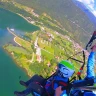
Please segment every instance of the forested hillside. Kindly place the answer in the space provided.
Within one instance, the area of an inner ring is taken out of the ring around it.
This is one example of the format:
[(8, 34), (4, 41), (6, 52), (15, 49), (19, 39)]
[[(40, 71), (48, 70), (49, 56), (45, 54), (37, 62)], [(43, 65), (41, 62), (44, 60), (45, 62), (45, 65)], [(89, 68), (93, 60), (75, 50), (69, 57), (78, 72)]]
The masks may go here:
[(78, 40), (82, 41), (80, 42), (85, 42), (85, 43), (87, 42), (90, 35), (93, 31), (96, 28), (94, 28), (92, 23), (86, 15), (76, 6), (74, 4), (72, 1), (73, 0), (13, 0), (15, 1), (22, 4), (30, 7), (36, 9), (36, 12), (40, 14), (40, 13), (45, 12), (52, 17), (59, 21), (65, 29), (66, 29), (70, 32), (73, 32), (74, 36), (74, 38), (78, 38)]

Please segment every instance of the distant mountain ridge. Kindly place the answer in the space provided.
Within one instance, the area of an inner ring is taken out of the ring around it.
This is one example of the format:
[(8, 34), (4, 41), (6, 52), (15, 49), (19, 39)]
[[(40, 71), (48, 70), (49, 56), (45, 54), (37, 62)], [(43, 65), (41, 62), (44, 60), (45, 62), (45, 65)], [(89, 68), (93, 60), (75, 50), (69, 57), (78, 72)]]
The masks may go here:
[(93, 23), (96, 28), (96, 18), (89, 9), (87, 9), (85, 5), (81, 2), (74, 0), (72, 1), (86, 14)]
[(74, 34), (74, 38), (73, 39), (75, 38), (76, 41), (84, 42), (83, 44), (85, 45), (86, 42), (87, 44), (88, 39), (95, 29), (95, 27), (94, 27), (92, 22), (89, 19), (84, 12), (82, 12), (80, 8), (79, 8), (74, 4), (72, 0), (54, 0), (56, 1), (52, 0), (26, 0), (28, 1), (24, 0), (13, 0), (19, 3), (35, 9), (37, 13), (41, 14), (41, 13), (45, 12), (46, 13), (58, 21), (63, 25), (63, 29), (64, 28), (70, 32), (72, 32)]
[[(9, 6), (7, 6), (7, 7), (12, 8), (12, 6), (15, 8), (14, 10), (18, 13), (17, 11), (18, 11), (16, 7), (17, 6), (14, 6), (15, 3), (12, 4), (14, 5), (11, 5), (9, 2), (9, 5), (8, 5), (7, 2), (8, 1), (16, 2), (21, 4), (21, 6), (24, 5), (29, 7), (33, 10), (34, 8), (35, 13), (39, 14), (40, 16), (43, 13), (48, 13), (46, 14), (53, 18), (60, 23), (61, 27), (61, 29), (65, 29), (69, 32), (67, 33), (70, 34), (72, 40), (73, 37), (73, 41), (74, 40), (78, 43), (84, 45), (88, 42), (88, 40), (95, 29), (95, 26), (94, 28), (93, 24), (82, 10), (75, 5), (72, 0), (54, 0), (56, 1), (52, 0), (14, 0), (14, 1), (12, 0), (3, 0), (1, 1), (0, 2), (1, 6), (6, 9), (6, 5), (6, 4)], [(23, 12), (23, 14), (27, 14), (24, 9), (21, 13)], [(4, 1), (5, 2), (7, 3), (5, 4), (3, 5), (2, 5), (2, 1)], [(59, 30), (58, 32), (60, 32)], [(72, 37), (71, 35), (72, 33)]]

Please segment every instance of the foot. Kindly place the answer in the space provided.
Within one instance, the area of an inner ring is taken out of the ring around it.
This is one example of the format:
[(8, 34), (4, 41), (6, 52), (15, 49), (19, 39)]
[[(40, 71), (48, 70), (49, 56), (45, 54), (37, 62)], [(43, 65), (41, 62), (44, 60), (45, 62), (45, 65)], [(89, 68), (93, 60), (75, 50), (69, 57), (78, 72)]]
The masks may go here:
[(95, 30), (91, 38), (86, 47), (86, 50), (90, 52), (91, 51), (93, 46), (96, 45), (96, 32)]
[(20, 81), (20, 84), (26, 87), (27, 87), (26, 83), (24, 81)]
[(22, 92), (18, 92), (16, 91), (13, 93), (17, 96), (25, 96)]

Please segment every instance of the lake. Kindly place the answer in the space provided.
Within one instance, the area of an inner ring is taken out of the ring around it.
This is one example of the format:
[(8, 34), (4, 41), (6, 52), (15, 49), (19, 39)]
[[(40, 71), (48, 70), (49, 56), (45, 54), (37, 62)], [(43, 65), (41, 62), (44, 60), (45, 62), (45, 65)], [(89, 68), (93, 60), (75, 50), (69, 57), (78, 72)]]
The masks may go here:
[(29, 79), (29, 78), (24, 70), (18, 66), (16, 64), (12, 58), (10, 56), (3, 48), (4, 45), (8, 43), (12, 43), (15, 44), (15, 42), (13, 40), (14, 36), (13, 38), (12, 34), (9, 33), (6, 28), (8, 27), (10, 28), (14, 28), (14, 30), (21, 32), (31, 32), (35, 31), (39, 29), (37, 26), (32, 25), (25, 20), (21, 17), (16, 14), (15, 14), (11, 12), (0, 8), (0, 96), (14, 96), (14, 92), (15, 90), (20, 91), (24, 89), (24, 87), (19, 84), (19, 82), (21, 79), (25, 81)]

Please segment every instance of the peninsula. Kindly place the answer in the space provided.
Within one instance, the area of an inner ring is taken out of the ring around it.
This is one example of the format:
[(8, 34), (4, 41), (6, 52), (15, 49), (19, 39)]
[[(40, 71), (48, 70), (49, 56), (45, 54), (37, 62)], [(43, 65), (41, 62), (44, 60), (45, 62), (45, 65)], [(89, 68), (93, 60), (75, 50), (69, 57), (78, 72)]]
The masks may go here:
[[(26, 33), (25, 36), (30, 39), (26, 40), (26, 38), (22, 38), (18, 36), (15, 34), (15, 30), (13, 31), (10, 30), (12, 29), (7, 28), (8, 32), (9, 32), (14, 35), (14, 41), (17, 45), (8, 44), (3, 47), (10, 53), (13, 58), (17, 63), (18, 65), (26, 70), (29, 76), (32, 76), (34, 74), (39, 74), (45, 77), (47, 77), (54, 73), (58, 62), (61, 60), (66, 59), (71, 55), (75, 53), (77, 51), (77, 47), (79, 51), (82, 50), (82, 46), (81, 48), (76, 42), (72, 41), (69, 37), (65, 35), (66, 36), (59, 34), (59, 33), (52, 30), (48, 28), (44, 27), (43, 26), (43, 30), (39, 30), (35, 32), (31, 33)], [(80, 65), (76, 62), (73, 61), (75, 66), (77, 72)], [(82, 60), (82, 56), (76, 56), (76, 58), (81, 58)], [(28, 41), (29, 40), (31, 41)]]
[[(77, 43), (73, 40), (72, 41), (72, 37), (73, 35), (63, 28), (62, 29), (62, 25), (59, 22), (52, 18), (48, 15), (45, 13), (44, 13), (40, 15), (36, 14), (32, 9), (25, 6), (24, 6), (12, 1), (10, 3), (10, 1), (6, 3), (7, 2), (2, 1), (2, 3), (4, 3), (8, 9), (9, 10), (16, 13), (17, 14), (22, 17), (30, 23), (35, 25), (39, 27), (40, 29), (36, 31), (32, 32), (26, 32), (23, 36), (19, 36), (16, 34), (16, 30), (10, 30), (12, 29), (7, 27), (8, 32), (9, 32), (14, 35), (14, 43), (15, 41), (16, 45), (10, 43), (5, 45), (4, 48), (8, 52), (11, 54), (12, 58), (16, 61), (19, 66), (26, 70), (27, 74), (30, 76), (32, 76), (34, 74), (38, 74), (44, 76), (42, 77), (47, 77), (54, 73), (57, 65), (60, 60), (66, 60), (66, 59), (74, 54), (79, 51), (83, 50), (83, 48)], [(80, 64), (77, 63), (79, 62), (72, 61), (75, 66), (76, 71), (78, 71)], [(79, 57), (79, 60), (82, 59), (82, 55), (80, 55), (76, 56), (77, 60)], [(9, 8), (8, 5), (8, 4), (13, 6), (13, 7), (13, 9)], [(15, 10), (16, 7), (19, 10)], [(61, 34), (62, 32), (63, 34), (63, 35)], [(12, 5), (16, 5), (14, 6)], [(20, 7), (21, 6), (23, 7)], [(17, 11), (19, 12), (16, 12)], [(22, 12), (23, 11), (25, 12)]]

